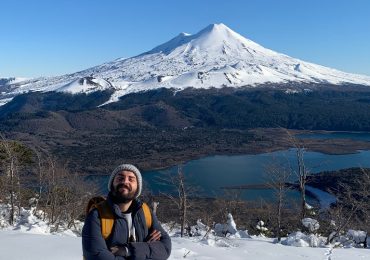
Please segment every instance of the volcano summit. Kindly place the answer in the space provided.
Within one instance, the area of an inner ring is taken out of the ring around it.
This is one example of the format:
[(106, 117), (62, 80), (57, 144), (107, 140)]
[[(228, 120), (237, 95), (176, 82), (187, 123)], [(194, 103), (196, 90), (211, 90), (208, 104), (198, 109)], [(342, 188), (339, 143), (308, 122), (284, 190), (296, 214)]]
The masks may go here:
[(103, 104), (118, 101), (121, 96), (131, 93), (161, 88), (169, 88), (177, 90), (182, 90), (189, 87), (200, 89), (231, 87), (237, 88), (244, 87), (257, 87), (262, 84), (279, 83), (279, 88), (286, 83), (311, 83), (341, 85), (359, 85), (370, 86), (370, 77), (342, 72), (337, 70), (296, 59), (263, 47), (256, 43), (243, 37), (223, 24), (211, 24), (199, 32), (193, 35), (182, 33), (165, 43), (137, 56), (129, 58), (122, 58), (75, 73), (54, 77), (39, 78), (21, 81), (5, 81), (0, 87), (0, 104), (5, 104), (18, 94), (36, 91), (46, 92), (50, 91), (75, 93), (90, 93), (96, 91), (111, 90), (112, 94), (108, 101)]

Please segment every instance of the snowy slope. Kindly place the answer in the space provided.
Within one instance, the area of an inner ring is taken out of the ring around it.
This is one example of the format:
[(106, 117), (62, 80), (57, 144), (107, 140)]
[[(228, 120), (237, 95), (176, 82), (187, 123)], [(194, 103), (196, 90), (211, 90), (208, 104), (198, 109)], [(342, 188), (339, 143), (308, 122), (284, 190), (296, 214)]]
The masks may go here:
[(107, 81), (103, 79), (90, 77), (85, 77), (73, 81), (59, 88), (55, 89), (55, 91), (60, 92), (65, 92), (73, 94), (80, 93), (89, 93), (97, 91), (101, 91), (106, 90), (112, 88), (112, 85)]
[[(260, 260), (269, 259), (282, 260), (315, 259), (342, 260), (353, 259), (370, 259), (370, 249), (353, 248), (349, 243), (346, 248), (333, 248), (333, 245), (326, 246), (319, 242), (327, 239), (317, 236), (307, 235), (297, 232), (288, 237), (283, 239), (281, 244), (274, 243), (274, 239), (257, 236), (249, 236), (247, 230), (238, 230), (230, 213), (226, 224), (217, 224), (230, 233), (227, 237), (217, 235), (216, 227), (215, 232), (208, 232), (209, 228), (199, 221), (196, 226), (192, 226), (193, 237), (179, 238), (179, 226), (162, 224), (172, 238), (172, 252), (169, 259), (195, 259), (199, 260), (222, 259), (238, 260), (251, 259)], [(76, 234), (62, 225), (59, 233), (50, 234), (50, 226), (45, 222), (33, 214), (34, 209), (21, 209), (21, 216), (17, 217), (15, 225), (11, 227), (7, 222), (9, 208), (0, 203), (0, 259), (15, 260), (63, 259), (78, 260), (82, 259), (82, 240)], [(76, 228), (81, 231), (83, 223), (76, 221)]]
[[(282, 260), (291, 260), (306, 259), (313, 260), (320, 259), (343, 260), (370, 259), (370, 249), (346, 248), (340, 248), (336, 249), (326, 248), (296, 247), (272, 243), (271, 239), (254, 237), (255, 238), (223, 239), (228, 243), (209, 245), (195, 239), (172, 237), (172, 253), (169, 259), (183, 259), (186, 254), (186, 259), (203, 260), (219, 259), (242, 260), (246, 259), (263, 260), (267, 259)], [(0, 255), (0, 259), (15, 260), (38, 260), (42, 259), (61, 260), (67, 259), (72, 260), (82, 260), (82, 243), (80, 237), (64, 235), (46, 235), (15, 231), (5, 231), (0, 230), (0, 240), (1, 246)]]
[(0, 76), (0, 88), (1, 86), (5, 86), (9, 85), (14, 84), (28, 80), (28, 78), (13, 77), (5, 78), (1, 78)]
[[(241, 36), (223, 24), (213, 24), (193, 35), (183, 33), (143, 54), (127, 59), (122, 58), (76, 73), (55, 77), (34, 79), (13, 84), (10, 89), (0, 95), (0, 100), (30, 91), (66, 91), (72, 93), (90, 92), (102, 89), (113, 88), (115, 92), (109, 102), (117, 101), (119, 97), (128, 93), (150, 90), (162, 87), (180, 89), (191, 87), (196, 88), (256, 86), (263, 83), (283, 83), (294, 82), (342, 84), (356, 84), (370, 86), (370, 77), (343, 72), (290, 57), (265, 48), (258, 44)], [(86, 77), (95, 78), (97, 82), (105, 81), (101, 88), (83, 87), (75, 83)]]

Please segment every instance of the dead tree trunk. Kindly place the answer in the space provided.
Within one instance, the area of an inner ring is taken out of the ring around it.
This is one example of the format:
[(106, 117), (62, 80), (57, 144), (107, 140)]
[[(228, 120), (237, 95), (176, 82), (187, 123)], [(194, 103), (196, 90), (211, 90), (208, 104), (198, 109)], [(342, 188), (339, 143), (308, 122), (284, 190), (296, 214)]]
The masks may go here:
[(187, 206), (187, 196), (185, 188), (183, 173), (181, 171), (179, 174), (179, 195), (181, 208), (180, 213), (181, 211), (181, 237), (183, 237), (184, 233), (185, 226), (186, 222)]
[(1, 135), (0, 136), (2, 140), (2, 145), (5, 151), (6, 159), (5, 158), (6, 177), (9, 181), (6, 181), (7, 192), (9, 193), (9, 201), (10, 207), (9, 224), (13, 225), (15, 217), (16, 197), (15, 199), (16, 187), (15, 183), (17, 178), (17, 176), (16, 157), (10, 143)]
[(14, 160), (12, 157), (10, 160), (9, 172), (10, 182), (9, 190), (10, 194), (10, 212), (9, 221), (10, 225), (13, 225), (15, 216), (15, 200), (14, 196), (15, 190), (14, 192), (14, 187), (15, 171)]
[(290, 130), (285, 129), (285, 130), (287, 134), (288, 140), (293, 146), (296, 150), (297, 167), (297, 171), (295, 171), (296, 174), (298, 178), (298, 182), (300, 195), (301, 219), (305, 218), (307, 213), (306, 210), (306, 200), (305, 187), (307, 179), (307, 173), (308, 173), (305, 165), (304, 156), (305, 149), (303, 143), (296, 139), (296, 138), (293, 134), (288, 131)]
[(268, 184), (274, 191), (275, 195), (277, 199), (276, 210), (276, 218), (277, 224), (276, 229), (276, 233), (279, 243), (281, 240), (282, 217), (283, 206), (284, 206), (285, 195), (289, 187), (285, 184), (289, 181), (290, 171), (286, 169), (281, 165), (275, 163), (268, 167), (266, 171), (268, 175)]
[(296, 153), (297, 153), (298, 172), (297, 172), (299, 179), (299, 186), (301, 198), (301, 219), (305, 218), (306, 216), (306, 201), (305, 188), (307, 177), (307, 172), (305, 167), (303, 155), (304, 155), (304, 150), (302, 147), (298, 147), (295, 149), (297, 149)]
[(189, 200), (188, 202), (188, 197), (192, 192), (193, 194), (193, 188), (186, 184), (186, 181), (185, 176), (182, 170), (181, 166), (179, 166), (178, 171), (176, 175), (169, 175), (169, 179), (164, 179), (163, 181), (168, 183), (172, 185), (176, 190), (177, 195), (175, 198), (173, 195), (169, 194), (164, 194), (165, 196), (169, 198), (176, 204), (179, 216), (179, 220), (181, 228), (181, 237), (183, 237), (185, 233), (185, 227), (187, 224), (187, 212), (190, 207)]
[[(347, 183), (341, 183), (340, 186), (341, 195), (339, 197), (336, 206), (330, 210), (331, 218), (335, 220), (336, 226), (334, 230), (327, 240), (327, 244), (332, 243), (335, 238), (336, 238), (346, 229), (352, 224), (363, 226), (364, 230), (368, 230), (368, 218), (370, 211), (369, 201), (370, 197), (370, 173), (364, 169), (361, 170), (362, 173), (361, 178), (357, 180), (353, 183), (351, 185)], [(367, 244), (366, 239), (363, 243)]]

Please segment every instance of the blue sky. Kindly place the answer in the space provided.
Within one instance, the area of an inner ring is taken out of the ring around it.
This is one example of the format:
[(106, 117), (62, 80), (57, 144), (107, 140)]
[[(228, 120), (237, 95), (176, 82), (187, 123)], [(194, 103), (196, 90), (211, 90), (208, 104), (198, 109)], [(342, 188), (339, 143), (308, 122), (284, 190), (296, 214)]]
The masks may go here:
[(195, 33), (212, 23), (223, 23), (240, 34), (266, 47), (293, 57), (349, 72), (370, 75), (370, 1), (366, 0), (293, 0), (185, 0), (130, 1), (118, 0), (1, 0), (0, 5), (0, 77), (13, 76), (29, 77), (59, 75), (79, 71), (121, 57), (130, 57), (149, 50), (182, 32)]

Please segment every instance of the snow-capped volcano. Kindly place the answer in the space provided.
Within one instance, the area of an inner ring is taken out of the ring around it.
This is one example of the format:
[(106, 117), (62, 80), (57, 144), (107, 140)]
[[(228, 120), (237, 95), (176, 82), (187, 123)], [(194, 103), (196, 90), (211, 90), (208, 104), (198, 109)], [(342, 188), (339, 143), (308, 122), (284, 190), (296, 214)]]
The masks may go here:
[[(233, 31), (223, 24), (213, 24), (193, 35), (182, 33), (169, 41), (133, 58), (122, 58), (80, 72), (56, 77), (34, 79), (9, 85), (7, 89), (2, 92), (0, 84), (0, 99), (7, 100), (18, 94), (30, 91), (66, 91), (72, 93), (90, 92), (103, 89), (112, 88), (114, 92), (109, 102), (117, 101), (119, 97), (128, 93), (143, 91), (159, 88), (174, 88), (179, 90), (189, 87), (197, 88), (257, 86), (264, 83), (290, 83), (288, 82), (343, 84), (356, 84), (370, 86), (370, 77), (343, 72), (290, 57), (265, 48)], [(95, 83), (82, 85), (81, 80), (89, 77)]]

